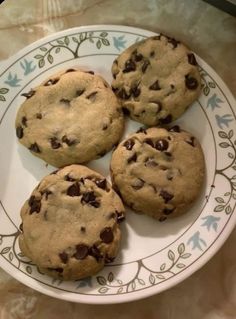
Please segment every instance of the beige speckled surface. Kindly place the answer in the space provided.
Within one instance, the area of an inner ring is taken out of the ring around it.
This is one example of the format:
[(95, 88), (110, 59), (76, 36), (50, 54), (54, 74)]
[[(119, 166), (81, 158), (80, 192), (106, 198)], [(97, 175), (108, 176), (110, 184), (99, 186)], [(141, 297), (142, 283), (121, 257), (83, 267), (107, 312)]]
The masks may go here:
[[(214, 68), (226, 83), (234, 95), (236, 95), (236, 65), (235, 61), (236, 43), (236, 19), (199, 0), (192, 1), (186, 0), (150, 0), (146, 1), (140, 0), (65, 0), (6, 0), (0, 7), (0, 36), (1, 40), (0, 53), (0, 60), (6, 59), (28, 44), (42, 37), (57, 31), (76, 26), (94, 24), (119, 24), (135, 26), (166, 33), (180, 39), (188, 45)], [(6, 319), (16, 318), (20, 319), (37, 318), (57, 319), (72, 318), (119, 318), (182, 319), (186, 318), (197, 319), (236, 319), (236, 256), (235, 252), (236, 228), (231, 235), (222, 248), (203, 268), (179, 285), (161, 294), (142, 300), (122, 305), (96, 306), (76, 304), (61, 301), (45, 296), (26, 287), (10, 277), (4, 271), (0, 270), (0, 319)]]

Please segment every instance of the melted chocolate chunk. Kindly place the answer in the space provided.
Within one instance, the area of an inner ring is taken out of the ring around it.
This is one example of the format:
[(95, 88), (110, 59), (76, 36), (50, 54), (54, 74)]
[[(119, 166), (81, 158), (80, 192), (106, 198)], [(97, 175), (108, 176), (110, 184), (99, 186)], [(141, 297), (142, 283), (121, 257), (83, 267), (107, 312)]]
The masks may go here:
[(154, 148), (154, 143), (152, 139), (151, 138), (147, 138), (144, 140), (144, 144), (145, 143), (149, 145)]
[(31, 146), (29, 148), (30, 151), (37, 153), (41, 153), (41, 152), (37, 143), (35, 143), (31, 144)]
[(147, 132), (146, 129), (142, 127), (140, 127), (137, 131), (136, 133), (144, 133), (146, 136)]
[(134, 62), (131, 60), (127, 60), (125, 64), (125, 68), (123, 69), (123, 73), (127, 73), (133, 71), (137, 70), (136, 69), (136, 65), (135, 62)]
[(136, 86), (136, 87), (131, 88), (131, 91), (130, 92), (132, 96), (136, 98), (137, 97), (140, 95), (141, 91), (141, 89)]
[(129, 99), (130, 95), (126, 92), (124, 88), (123, 88), (117, 92), (119, 93), (117, 94), (119, 98), (124, 99)]
[(72, 145), (76, 144), (76, 141), (72, 139), (69, 139), (65, 134), (62, 138), (62, 142), (68, 145), (68, 146), (72, 146)]
[(32, 195), (29, 200), (28, 203), (30, 207), (30, 214), (35, 213), (33, 212), (38, 213), (39, 213), (41, 208), (41, 201), (40, 199), (36, 199), (34, 195)]
[(111, 228), (109, 227), (105, 227), (100, 233), (100, 237), (103, 242), (107, 244), (112, 242), (114, 238), (114, 236)]
[(168, 115), (164, 118), (160, 118), (159, 120), (160, 124), (169, 124), (172, 120), (172, 115), (170, 114)]
[(48, 190), (43, 190), (45, 191), (41, 192), (42, 196), (45, 195), (45, 199), (48, 200), (48, 196), (54, 193), (52, 193), (52, 192)]
[(134, 140), (132, 139), (128, 139), (128, 140), (124, 142), (123, 146), (128, 150), (132, 150), (132, 149), (135, 144)]
[(185, 84), (188, 89), (193, 90), (197, 89), (198, 85), (198, 81), (193, 77), (188, 74), (188, 75), (185, 76)]
[(167, 203), (175, 196), (171, 194), (164, 190), (161, 190), (159, 194), (164, 200), (165, 203)]
[(79, 183), (76, 182), (67, 189), (67, 195), (72, 197), (79, 196), (81, 195), (80, 190), (80, 188)]
[(85, 91), (85, 89), (78, 89), (76, 92), (76, 96), (78, 97), (82, 95)]
[(179, 133), (181, 131), (179, 126), (177, 125), (174, 126), (169, 129), (170, 132), (175, 132)]
[(81, 226), (80, 231), (84, 233), (86, 232), (86, 228), (83, 226)]
[(99, 92), (95, 91), (91, 93), (87, 96), (85, 97), (88, 99), (92, 101), (93, 103), (95, 101), (97, 93)]
[(122, 106), (122, 110), (124, 114), (125, 115), (129, 116), (130, 114), (130, 112), (127, 108), (123, 107)]
[(194, 137), (190, 137), (190, 141), (187, 141), (185, 142), (189, 144), (193, 147), (195, 147), (195, 143), (193, 142), (195, 142), (195, 138)]
[(176, 48), (180, 42), (173, 38), (169, 37), (167, 37), (169, 44), (170, 42), (173, 46), (173, 48)]
[(52, 149), (57, 149), (61, 147), (61, 143), (58, 141), (56, 137), (52, 137), (50, 140), (51, 145)]
[(151, 51), (150, 53), (150, 57), (153, 58), (155, 55), (155, 51)]
[(59, 256), (61, 260), (64, 264), (66, 264), (68, 260), (68, 254), (65, 252), (61, 252), (63, 253), (59, 253)]
[(89, 253), (89, 249), (87, 245), (83, 244), (80, 244), (76, 245), (76, 253), (72, 256), (79, 260), (83, 260), (84, 259), (87, 257)]
[(23, 138), (24, 134), (22, 126), (18, 126), (16, 129), (16, 134), (19, 139)]
[(164, 208), (163, 212), (165, 215), (169, 215), (173, 212), (175, 208)]
[(95, 74), (95, 72), (91, 70), (87, 71), (83, 71), (86, 73), (93, 75)]
[(59, 80), (59, 78), (54, 78), (56, 79), (49, 79), (44, 85), (44, 86), (48, 86), (55, 85)]
[(108, 126), (107, 124), (103, 124), (102, 129), (103, 130), (107, 130)]
[(68, 68), (65, 72), (65, 73), (74, 72), (77, 70), (71, 68), (69, 70)]
[(137, 49), (133, 51), (132, 55), (135, 61), (135, 62), (139, 62), (143, 59), (143, 55), (142, 54), (137, 52)]
[(93, 256), (97, 261), (98, 262), (103, 259), (103, 257), (99, 249), (94, 245), (91, 247), (90, 247), (89, 251), (89, 255)]
[(84, 193), (81, 199), (81, 203), (84, 204), (85, 204), (85, 203), (90, 205), (96, 208), (100, 207), (100, 201), (99, 203), (96, 199), (96, 197), (93, 191), (88, 192)]
[(160, 88), (158, 80), (156, 80), (153, 84), (149, 86), (149, 89), (152, 90), (158, 90), (162, 89)]
[(150, 61), (149, 60), (145, 60), (143, 63), (143, 64), (141, 69), (143, 73), (145, 73), (149, 65), (150, 65)]
[(70, 104), (70, 100), (65, 98), (62, 98), (60, 101), (60, 102), (65, 104), (68, 105)]
[(105, 178), (103, 179), (96, 178), (95, 180), (95, 184), (100, 188), (104, 190), (108, 189), (107, 188), (107, 182)]
[(21, 121), (22, 125), (25, 125), (23, 126), (27, 127), (27, 118), (24, 116), (23, 116)]
[(137, 158), (137, 154), (135, 153), (129, 158), (128, 158), (127, 162), (130, 164), (132, 162), (136, 162)]
[(197, 62), (194, 54), (193, 53), (190, 53), (186, 56), (188, 56), (188, 63), (192, 65), (197, 65)]
[(36, 92), (36, 91), (31, 89), (28, 93), (22, 93), (21, 96), (23, 96), (27, 98), (28, 99), (32, 97)]
[(157, 140), (155, 144), (155, 148), (160, 151), (164, 151), (168, 149), (169, 144), (167, 140), (163, 139), (158, 139), (160, 140)]
[(40, 113), (36, 113), (36, 118), (38, 119), (42, 119), (42, 114)]

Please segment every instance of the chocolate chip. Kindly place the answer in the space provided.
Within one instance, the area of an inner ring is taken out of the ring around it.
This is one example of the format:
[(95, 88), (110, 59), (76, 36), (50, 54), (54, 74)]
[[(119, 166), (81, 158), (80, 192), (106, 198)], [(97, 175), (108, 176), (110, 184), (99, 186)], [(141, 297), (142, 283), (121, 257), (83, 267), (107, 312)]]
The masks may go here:
[(117, 94), (119, 98), (124, 99), (129, 99), (130, 95), (126, 92), (124, 88), (123, 88), (117, 92), (119, 93)]
[(19, 139), (23, 138), (23, 134), (24, 135), (22, 126), (18, 126), (16, 129), (16, 134)]
[(54, 194), (49, 190), (44, 190), (44, 191), (40, 193), (43, 195), (45, 195), (45, 199), (48, 200), (48, 196), (52, 194)]
[(173, 212), (175, 208), (164, 208), (163, 213), (166, 215), (168, 215), (172, 213)]
[(180, 42), (173, 38), (167, 37), (169, 44), (170, 42), (173, 46), (173, 48), (176, 48)]
[(89, 74), (94, 75), (94, 71), (88, 70), (90, 71), (84, 71), (84, 72)]
[(66, 176), (65, 174), (64, 180), (67, 181), (73, 182), (77, 180), (73, 178), (68, 174)]
[(38, 119), (42, 119), (42, 114), (40, 113), (36, 113), (36, 118)]
[(124, 142), (123, 146), (128, 150), (132, 150), (133, 147), (135, 143), (133, 139), (128, 139), (128, 140)]
[(144, 140), (144, 144), (145, 143), (149, 145), (154, 148), (154, 143), (152, 139), (151, 138), (147, 138)]
[(137, 154), (135, 153), (129, 158), (128, 158), (127, 162), (129, 163), (134, 162), (136, 162), (137, 158)]
[(76, 92), (76, 96), (78, 97), (82, 95), (85, 91), (85, 89), (78, 89)]
[(65, 98), (61, 98), (63, 99), (60, 99), (60, 102), (65, 104), (68, 105), (70, 104), (70, 100)]
[(80, 188), (79, 183), (76, 182), (67, 189), (67, 195), (73, 197), (82, 195), (80, 193)]
[(35, 213), (33, 212), (39, 213), (41, 208), (41, 200), (39, 199), (35, 199), (37, 198), (33, 195), (32, 195), (29, 200), (28, 203), (30, 207), (30, 214)]
[(97, 261), (98, 263), (102, 258), (103, 260), (103, 257), (99, 249), (94, 245), (91, 247), (90, 247), (89, 251), (89, 255), (93, 256)]
[(22, 222), (19, 226), (20, 231), (23, 232), (23, 224)]
[(151, 38), (154, 40), (160, 40), (161, 36), (161, 33), (160, 35), (154, 36)]
[(151, 51), (150, 53), (150, 57), (153, 58), (155, 55), (155, 51)]
[(163, 139), (160, 139), (156, 141), (155, 144), (155, 148), (160, 151), (163, 151), (168, 149), (169, 144), (167, 140)]
[(46, 268), (51, 271), (55, 271), (59, 273), (62, 273), (63, 272), (63, 268), (57, 267), (59, 268)]
[(186, 143), (187, 143), (194, 147), (195, 146), (194, 141), (195, 143), (195, 138), (194, 137), (190, 137), (190, 141), (186, 141)]
[(51, 139), (50, 137), (50, 141), (52, 149), (57, 149), (61, 147), (61, 143), (58, 141), (56, 137), (52, 137)]
[(103, 130), (107, 130), (108, 126), (107, 124), (103, 124), (102, 129)]
[(100, 201), (99, 203), (96, 199), (96, 197), (93, 191), (88, 192), (84, 193), (81, 199), (81, 203), (84, 204), (85, 204), (85, 203), (90, 205), (96, 208), (100, 207)]
[(41, 153), (41, 152), (37, 143), (35, 143), (31, 144), (31, 146), (29, 148), (29, 150), (34, 152), (37, 153)]
[(84, 233), (85, 231), (86, 233), (86, 228), (83, 226), (81, 226), (80, 231)]
[(21, 121), (22, 125), (25, 125), (23, 126), (27, 127), (27, 118), (24, 116), (23, 116)]
[(105, 263), (112, 263), (115, 259), (115, 257), (109, 257), (107, 254), (105, 257)]
[(56, 84), (59, 80), (59, 78), (54, 78), (56, 79), (50, 79), (43, 85), (46, 86), (50, 86)]
[(142, 68), (141, 69), (143, 73), (145, 73), (150, 63), (149, 60), (145, 60), (143, 63)]
[(170, 132), (175, 132), (179, 133), (181, 131), (179, 126), (177, 125), (174, 126), (169, 129)]
[(97, 93), (99, 92), (95, 91), (91, 93), (87, 96), (85, 97), (88, 99), (92, 101), (93, 103), (95, 101)]
[(145, 182), (141, 179), (138, 178), (138, 179), (134, 181), (131, 185), (132, 188), (136, 190), (137, 190), (141, 189), (144, 185)]
[(116, 219), (118, 223), (122, 222), (125, 218), (124, 212), (120, 211), (121, 212), (117, 211), (116, 212)]
[(161, 216), (159, 219), (160, 222), (162, 222), (166, 220), (168, 218), (165, 216)]
[(190, 53), (186, 56), (188, 56), (188, 63), (192, 65), (197, 65), (197, 62), (194, 54), (193, 53)]
[(107, 186), (107, 182), (105, 178), (104, 179), (100, 179), (99, 178), (95, 179), (95, 184), (100, 188), (106, 190)]
[(127, 60), (125, 63), (125, 68), (123, 69), (123, 73), (127, 73), (133, 71), (137, 70), (136, 69), (136, 64), (131, 60)]
[(159, 120), (160, 124), (167, 124), (171, 122), (172, 120), (172, 115), (170, 114), (168, 115), (164, 118), (160, 118)]
[(87, 257), (89, 253), (89, 249), (87, 245), (83, 244), (80, 244), (76, 245), (76, 253), (72, 256), (79, 260), (83, 260), (84, 259)]
[(146, 136), (147, 132), (146, 129), (142, 127), (141, 127), (135, 132), (138, 133), (144, 133)]
[(28, 93), (22, 93), (21, 96), (23, 96), (27, 98), (28, 99), (32, 97), (36, 92), (36, 91), (31, 89)]
[(174, 196), (166, 191), (165, 190), (161, 190), (159, 194), (164, 200), (165, 203), (168, 203)]
[[(66, 145), (71, 146), (75, 144), (76, 144), (76, 140), (70, 139), (65, 135), (62, 137), (62, 142), (68, 144)], [(78, 144), (78, 141), (77, 142)]]
[(130, 112), (127, 108), (123, 107), (122, 106), (122, 110), (124, 114), (125, 115), (129, 116), (130, 114)]
[(131, 91), (130, 92), (132, 96), (136, 98), (137, 97), (140, 95), (141, 91), (141, 89), (136, 86), (136, 87), (131, 88)]
[(77, 71), (75, 69), (71, 68), (69, 69), (68, 69), (64, 72), (66, 73), (73, 72)]
[(149, 89), (152, 90), (160, 90), (161, 89), (159, 85), (159, 81), (157, 79), (153, 84), (149, 86)]
[(185, 84), (188, 89), (193, 90), (197, 89), (198, 85), (198, 81), (193, 77), (188, 74), (188, 75), (185, 76)]
[(142, 54), (137, 52), (137, 49), (134, 55), (134, 58), (135, 62), (139, 62), (143, 59), (143, 55)]
[(113, 241), (114, 237), (112, 230), (110, 227), (105, 227), (100, 233), (100, 237), (103, 242), (109, 244), (107, 243), (111, 243)]
[(155, 162), (155, 160), (151, 158), (147, 158), (145, 162), (145, 166), (148, 167), (155, 167), (159, 165)]
[(61, 252), (63, 253), (59, 253), (59, 256), (61, 260), (64, 264), (66, 264), (68, 260), (68, 254), (65, 252)]
[(173, 155), (169, 152), (164, 152), (165, 155), (169, 157), (171, 157)]

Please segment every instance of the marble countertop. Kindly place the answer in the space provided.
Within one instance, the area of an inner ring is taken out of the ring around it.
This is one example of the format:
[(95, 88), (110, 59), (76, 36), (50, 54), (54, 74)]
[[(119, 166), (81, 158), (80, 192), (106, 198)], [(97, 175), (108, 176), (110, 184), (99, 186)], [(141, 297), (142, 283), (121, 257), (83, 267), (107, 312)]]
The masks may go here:
[[(236, 43), (236, 19), (200, 0), (191, 1), (185, 0), (150, 0), (146, 1), (140, 0), (65, 0), (6, 0), (0, 7), (0, 36), (1, 40), (0, 53), (0, 61), (5, 60), (27, 45), (40, 38), (58, 31), (77, 26), (96, 24), (116, 24), (134, 26), (165, 33), (181, 40), (189, 46), (209, 64), (213, 67), (222, 78), (236, 97), (236, 65), (235, 61)], [(92, 306), (61, 301), (41, 294), (23, 285), (12, 278), (0, 269), (0, 319), (20, 318), (24, 319), (39, 318), (56, 319), (69, 318), (120, 318), (136, 318), (181, 319), (185, 318), (198, 319), (236, 319), (236, 256), (235, 252), (236, 228), (228, 239), (220, 250), (205, 266), (179, 285), (160, 294), (138, 301), (121, 305)]]

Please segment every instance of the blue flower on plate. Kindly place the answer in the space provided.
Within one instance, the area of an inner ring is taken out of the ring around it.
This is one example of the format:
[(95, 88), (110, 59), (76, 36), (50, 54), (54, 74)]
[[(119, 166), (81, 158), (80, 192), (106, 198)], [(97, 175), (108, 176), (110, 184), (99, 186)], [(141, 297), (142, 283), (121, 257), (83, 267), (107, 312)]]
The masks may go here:
[(215, 108), (220, 108), (221, 106), (220, 107), (219, 103), (223, 103), (223, 102), (219, 97), (218, 98), (216, 94), (214, 94), (208, 99), (207, 106), (207, 107), (211, 107), (211, 109), (213, 112)]
[(19, 79), (16, 73), (14, 76), (10, 73), (12, 72), (9, 72), (7, 80), (3, 83), (5, 83), (12, 87), (18, 87), (20, 86), (19, 82), (23, 80), (21, 79)]
[(78, 280), (77, 290), (79, 288), (87, 287), (85, 286), (92, 287), (92, 278), (90, 277), (88, 277), (82, 280)]
[(200, 237), (200, 232), (199, 231), (195, 232), (193, 236), (190, 237), (187, 243), (189, 246), (191, 242), (193, 244), (192, 249), (193, 250), (197, 248), (198, 249), (202, 251), (203, 250), (202, 246), (207, 246), (206, 242), (201, 238)]
[(223, 129), (223, 126), (229, 127), (229, 123), (233, 121), (232, 114), (226, 114), (222, 116), (216, 115), (215, 116), (217, 122), (217, 126), (218, 125), (220, 129)]
[(20, 64), (23, 70), (24, 70), (24, 74), (25, 76), (32, 72), (36, 69), (36, 65), (32, 65), (33, 61), (29, 61), (26, 59), (25, 58), (23, 63), (21, 60)]
[(200, 226), (206, 226), (209, 232), (212, 227), (216, 232), (217, 230), (217, 228), (218, 224), (216, 224), (220, 221), (220, 217), (216, 217), (212, 215), (209, 215), (202, 218), (202, 219), (206, 221)]
[(119, 51), (121, 51), (122, 48), (125, 48), (125, 45), (127, 41), (125, 40), (124, 39), (125, 35), (124, 35), (117, 37), (113, 37), (113, 41), (115, 48)]

